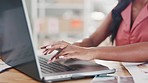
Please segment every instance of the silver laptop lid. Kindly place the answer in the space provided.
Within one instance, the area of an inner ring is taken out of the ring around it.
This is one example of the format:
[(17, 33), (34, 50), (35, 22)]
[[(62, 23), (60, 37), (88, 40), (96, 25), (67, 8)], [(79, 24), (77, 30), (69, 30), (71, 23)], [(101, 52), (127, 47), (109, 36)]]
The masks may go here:
[(1, 54), (0, 54), (3, 61), (4, 61), (9, 65), (26, 74), (38, 80), (40, 80), (40, 78), (42, 78), (40, 71), (39, 73), (40, 69), (39, 66), (36, 65), (39, 65), (37, 58), (37, 56), (35, 56), (34, 47), (33, 43), (32, 42), (32, 37), (30, 36), (31, 32), (30, 24), (29, 21), (27, 13), (25, 4), (25, 0), (0, 0), (0, 31), (1, 37), (0, 35), (1, 40), (0, 45)]

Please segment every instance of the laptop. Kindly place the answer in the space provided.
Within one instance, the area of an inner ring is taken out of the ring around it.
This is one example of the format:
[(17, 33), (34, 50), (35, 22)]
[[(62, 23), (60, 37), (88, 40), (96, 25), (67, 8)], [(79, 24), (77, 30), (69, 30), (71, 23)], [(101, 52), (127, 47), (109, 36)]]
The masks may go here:
[(47, 64), (47, 59), (43, 57), (37, 55), (37, 50), (34, 43), (32, 36), (32, 33), (28, 16), (27, 9), (25, 4), (25, 0), (0, 0), (0, 46), (0, 54), (3, 61), (7, 64), (19, 71), (36, 80), (40, 81), (49, 82), (66, 80), (75, 79), (92, 76), (104, 74), (108, 74), (116, 72), (115, 71), (115, 69), (109, 69), (108, 67), (98, 64), (94, 63), (96, 62), (78, 60), (74, 59), (67, 59), (69, 60), (60, 59), (54, 62)]

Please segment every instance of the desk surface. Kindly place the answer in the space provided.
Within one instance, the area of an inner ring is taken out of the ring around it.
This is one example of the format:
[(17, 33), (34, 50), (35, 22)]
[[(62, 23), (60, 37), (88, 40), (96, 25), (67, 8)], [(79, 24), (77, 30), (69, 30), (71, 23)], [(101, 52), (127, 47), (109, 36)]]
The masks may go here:
[[(14, 69), (11, 69), (2, 73), (0, 73), (0, 83), (38, 83), (40, 82), (36, 81), (29, 77), (21, 73)], [(115, 68), (116, 69), (116, 73), (114, 73), (114, 75), (121, 76), (131, 76), (125, 68), (118, 62), (113, 62), (103, 61), (98, 62), (109, 67), (110, 68)], [(81, 79), (68, 81), (58, 82), (56, 83), (90, 83), (93, 78), (84, 78), (86, 79)]]

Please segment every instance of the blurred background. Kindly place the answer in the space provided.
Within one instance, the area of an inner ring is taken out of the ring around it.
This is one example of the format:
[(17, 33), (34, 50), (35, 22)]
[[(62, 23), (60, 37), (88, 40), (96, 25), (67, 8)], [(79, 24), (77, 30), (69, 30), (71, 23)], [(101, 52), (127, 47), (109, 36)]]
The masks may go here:
[[(87, 37), (93, 33), (100, 25), (104, 19), (107, 15), (117, 3), (117, 0), (26, 0), (28, 10), (32, 28), (33, 32), (33, 36), (35, 40), (36, 46), (39, 48), (44, 45), (48, 44), (50, 42), (54, 41), (58, 41), (63, 40), (71, 43), (73, 42), (82, 40), (82, 39)], [(109, 45), (110, 43), (107, 38), (107, 40), (101, 45)]]

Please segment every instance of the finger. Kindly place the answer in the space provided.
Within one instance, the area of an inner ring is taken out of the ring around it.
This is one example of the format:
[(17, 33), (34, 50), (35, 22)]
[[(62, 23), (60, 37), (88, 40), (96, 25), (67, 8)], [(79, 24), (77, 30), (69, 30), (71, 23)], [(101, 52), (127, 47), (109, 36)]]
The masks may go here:
[(44, 55), (47, 55), (48, 52), (45, 52)]
[(44, 55), (46, 55), (51, 53), (55, 50), (45, 49), (47, 50), (43, 51)]
[(45, 49), (49, 46), (51, 45), (48, 45), (40, 47), (40, 49)]
[(68, 59), (72, 57), (67, 57), (67, 58), (64, 56), (69, 56), (73, 55), (69, 52), (62, 52), (64, 53), (61, 52), (55, 56), (54, 59), (58, 60), (56, 59), (58, 59), (62, 56), (63, 59)]
[(48, 53), (49, 54), (53, 52), (55, 50), (53, 49), (54, 50), (49, 50)]
[(49, 60), (48, 60), (47, 64), (51, 63), (53, 61)]
[(43, 52), (43, 53), (48, 54), (52, 53), (55, 49), (56, 50), (58, 49), (55, 47), (51, 47), (53, 48), (46, 48)]
[(66, 45), (54, 45), (56, 46), (52, 46), (52, 47), (48, 49), (60, 50), (62, 50), (66, 48), (68, 46)]
[(54, 43), (53, 42), (49, 42), (49, 44), (44, 46), (40, 47), (40, 49), (45, 49), (49, 47), (52, 47), (50, 46)]
[(46, 49), (42, 52), (44, 53), (48, 51), (48, 49)]
[[(58, 59), (62, 56), (63, 58), (65, 55), (67, 53), (69, 53), (67, 52), (66, 51), (65, 49), (60, 51), (55, 55), (54, 59), (55, 58)], [(65, 52), (66, 52), (66, 53), (65, 53)]]
[(40, 49), (46, 49), (47, 46), (42, 46), (44, 47), (40, 47)]
[(56, 59), (51, 59), (53, 60), (48, 60), (47, 64), (51, 63), (52, 62), (56, 61)]
[(68, 47), (71, 45), (67, 45), (64, 49), (60, 49), (58, 53), (57, 52), (56, 56), (63, 56), (67, 54), (68, 53), (74, 52), (72, 51), (74, 50), (70, 51), (72, 50)]
[(51, 59), (51, 61), (57, 56), (59, 56), (57, 55), (61, 52), (59, 51), (54, 55), (56, 56), (51, 57), (50, 61)]
[[(58, 60), (60, 56), (64, 56), (64, 57), (68, 54), (69, 55), (71, 55), (67, 53), (69, 52), (64, 53), (63, 51), (63, 53), (59, 52), (54, 56), (52, 57), (50, 61), (53, 62), (57, 60), (57, 58)], [(69, 58), (71, 57), (66, 57)]]
[(50, 61), (53, 62), (54, 62), (58, 60), (60, 58), (54, 58)]
[(58, 49), (59, 51), (55, 54), (56, 55), (52, 57), (51, 60), (56, 59), (57, 59), (61, 56), (62, 56), (66, 49), (59, 49), (59, 46), (55, 47), (57, 46), (51, 48), (54, 49)]
[(40, 47), (41, 49), (45, 49), (49, 46), (52, 47), (50, 46), (61, 45), (65, 45), (63, 46), (70, 44), (64, 41), (59, 41), (54, 43), (50, 42), (50, 44)]
[(50, 61), (53, 62), (57, 59), (54, 58)]

